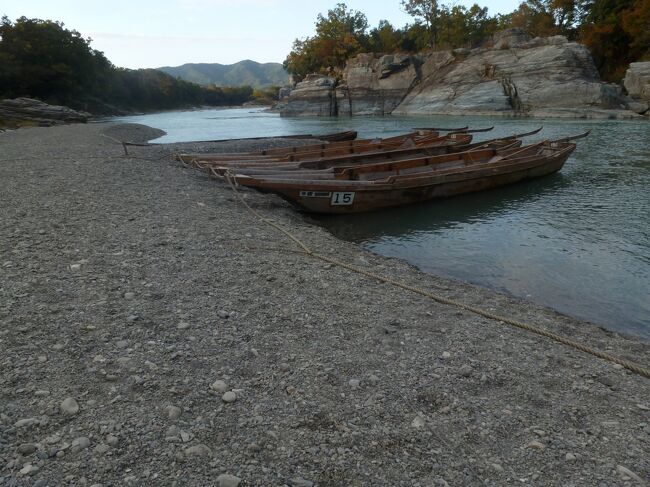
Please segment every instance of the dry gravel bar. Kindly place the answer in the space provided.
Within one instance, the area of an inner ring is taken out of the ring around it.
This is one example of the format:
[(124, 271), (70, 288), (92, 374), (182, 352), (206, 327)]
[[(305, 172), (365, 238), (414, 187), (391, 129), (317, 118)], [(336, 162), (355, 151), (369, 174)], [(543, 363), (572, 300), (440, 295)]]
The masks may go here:
[[(227, 186), (164, 156), (177, 149), (231, 151), (286, 140), (191, 144), (130, 148), (139, 158), (124, 158), (121, 146), (101, 133), (121, 140), (144, 141), (160, 134), (158, 130), (132, 125), (91, 124), (17, 130), (0, 134), (0, 486), (409, 486), (520, 485), (607, 486), (646, 485), (650, 478), (650, 381), (611, 364), (533, 335), (424, 298), (296, 253), (293, 243), (249, 214)], [(421, 272), (401, 261), (373, 255), (352, 244), (339, 241), (278, 198), (247, 191), (244, 198), (266, 217), (272, 218), (320, 252), (464, 302), (539, 325), (645, 366), (650, 365), (650, 343), (604, 330), (514, 298)]]

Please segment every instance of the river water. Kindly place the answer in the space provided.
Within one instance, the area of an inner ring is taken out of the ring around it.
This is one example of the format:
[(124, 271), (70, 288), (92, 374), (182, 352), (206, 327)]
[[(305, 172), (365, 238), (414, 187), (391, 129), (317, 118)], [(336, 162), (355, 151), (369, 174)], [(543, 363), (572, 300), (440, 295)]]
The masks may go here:
[(155, 142), (168, 142), (292, 134), (323, 133), (353, 128), (363, 137), (388, 136), (405, 132), (416, 126), (495, 126), (494, 131), (475, 135), (475, 141), (544, 126), (543, 132), (527, 141), (564, 136), (592, 129), (591, 136), (578, 142), (578, 148), (560, 173), (527, 183), (412, 206), (366, 214), (318, 217), (318, 221), (337, 237), (356, 242), (378, 254), (405, 259), (424, 271), (451, 277), (509, 293), (615, 330), (650, 339), (650, 121), (561, 120), (519, 119), (480, 117), (407, 117), (287, 118), (257, 109), (235, 109), (171, 112), (123, 118), (119, 121), (143, 123), (168, 132)]

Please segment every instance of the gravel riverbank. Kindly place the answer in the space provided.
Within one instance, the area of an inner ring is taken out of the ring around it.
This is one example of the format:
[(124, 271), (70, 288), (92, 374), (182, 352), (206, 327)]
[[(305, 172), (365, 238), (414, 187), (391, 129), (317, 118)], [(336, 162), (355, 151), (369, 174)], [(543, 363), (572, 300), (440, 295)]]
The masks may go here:
[[(129, 148), (133, 158), (124, 158), (121, 146), (105, 136), (142, 143), (160, 132), (135, 125), (92, 124), (18, 130), (0, 134), (0, 486), (74, 486), (171, 485), (182, 486), (392, 486), (531, 485), (601, 486), (646, 485), (650, 480), (650, 380), (550, 341), (300, 255), (285, 237), (254, 219), (226, 186), (164, 157), (174, 150), (236, 150), (270, 143), (259, 141)], [(514, 298), (420, 272), (401, 261), (379, 257), (329, 235), (278, 198), (246, 191), (245, 198), (254, 208), (291, 231), (314, 249), (371, 271), (562, 334), (639, 364), (650, 366), (650, 343), (604, 330)]]

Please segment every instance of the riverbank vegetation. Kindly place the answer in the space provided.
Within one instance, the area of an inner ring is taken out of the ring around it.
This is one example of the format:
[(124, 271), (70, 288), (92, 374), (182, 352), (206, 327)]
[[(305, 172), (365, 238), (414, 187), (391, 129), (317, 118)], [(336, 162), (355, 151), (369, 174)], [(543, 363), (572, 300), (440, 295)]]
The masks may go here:
[(470, 8), (456, 4), (443, 4), (435, 0), (401, 0), (402, 8), (413, 17), (413, 22), (399, 29), (386, 20), (380, 21), (377, 27), (370, 28), (365, 15), (361, 12), (349, 9), (344, 3), (339, 3), (325, 15), (318, 14), (314, 36), (296, 40), (284, 63), (285, 68), (291, 73), (300, 76), (315, 72), (326, 74), (339, 74), (348, 59), (362, 52), (391, 53), (410, 53), (463, 47), (470, 48), (489, 45), (490, 36), (499, 30), (520, 27), (534, 36), (562, 35), (587, 45), (604, 80), (619, 82), (630, 62), (650, 59), (650, 0), (525, 0), (510, 14), (490, 16), (487, 8), (474, 4)]
[(91, 39), (85, 38), (77, 31), (68, 29), (60, 22), (22, 17), (13, 22), (3, 16), (0, 24), (0, 98), (34, 97), (50, 103), (60, 104), (97, 114), (111, 114), (126, 111), (146, 111), (206, 105), (211, 106), (239, 105), (255, 99), (254, 89), (249, 86), (236, 87), (202, 86), (176, 78), (154, 69), (131, 70), (115, 67), (101, 52), (91, 48)]

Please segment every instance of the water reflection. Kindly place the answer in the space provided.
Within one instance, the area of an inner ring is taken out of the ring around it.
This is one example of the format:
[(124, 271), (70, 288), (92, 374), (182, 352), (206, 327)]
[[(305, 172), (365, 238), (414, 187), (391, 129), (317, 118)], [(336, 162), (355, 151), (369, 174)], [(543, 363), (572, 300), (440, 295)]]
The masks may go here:
[(452, 198), (430, 201), (405, 207), (393, 208), (376, 212), (338, 216), (326, 215), (313, 216), (317, 220), (336, 236), (342, 239), (358, 242), (372, 242), (387, 237), (408, 238), (411, 234), (434, 233), (456, 228), (463, 224), (485, 222), (510, 213), (521, 204), (534, 204), (535, 200), (556, 191), (570, 182), (561, 174), (555, 174), (547, 177), (531, 181), (527, 184), (519, 184), (493, 190), (459, 196)]

